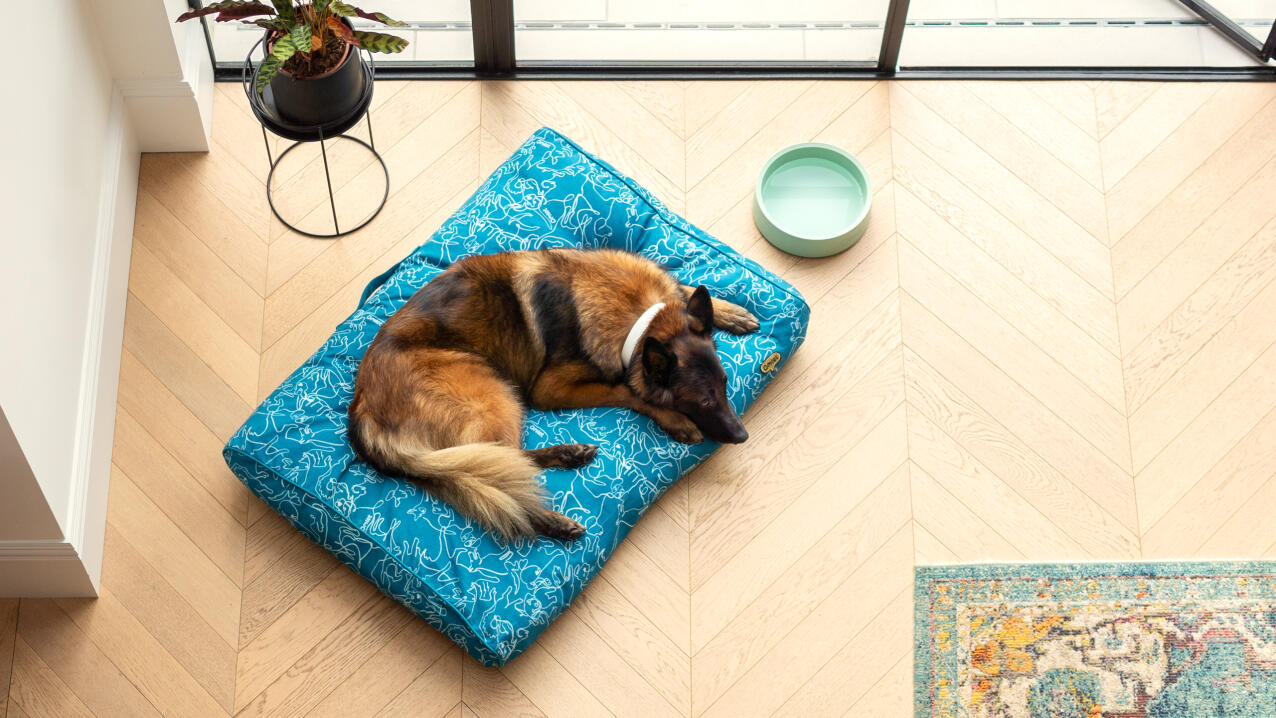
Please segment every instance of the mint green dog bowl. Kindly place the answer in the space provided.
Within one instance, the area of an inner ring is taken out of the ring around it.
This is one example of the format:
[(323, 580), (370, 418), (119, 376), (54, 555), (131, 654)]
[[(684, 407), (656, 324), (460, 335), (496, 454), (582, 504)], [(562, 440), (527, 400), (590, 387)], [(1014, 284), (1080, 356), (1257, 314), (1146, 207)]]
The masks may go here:
[(866, 170), (853, 156), (837, 147), (821, 143), (804, 143), (788, 147), (775, 154), (764, 166), (755, 188), (753, 210), (755, 224), (766, 239), (781, 251), (804, 257), (825, 257), (844, 251), (854, 245), (865, 232), (872, 199), (871, 184)]

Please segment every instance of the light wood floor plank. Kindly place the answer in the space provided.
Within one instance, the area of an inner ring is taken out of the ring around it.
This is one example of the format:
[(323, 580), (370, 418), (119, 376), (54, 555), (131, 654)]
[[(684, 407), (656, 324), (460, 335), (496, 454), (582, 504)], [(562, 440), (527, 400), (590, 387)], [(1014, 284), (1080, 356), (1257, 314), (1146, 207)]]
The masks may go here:
[(1255, 177), (1276, 150), (1276, 127), (1266, 120), (1273, 106), (1271, 102), (1258, 112), (1217, 151), (1142, 218), (1112, 249), (1113, 272), (1117, 298), (1123, 298), (1167, 256), (1187, 238), (1221, 206), (1233, 204), (1232, 213), (1246, 207), (1232, 197), (1251, 183), (1262, 184), (1264, 180)]
[[(754, 135), (752, 139), (711, 171), (699, 182), (688, 187), (687, 198), (687, 214), (692, 221), (702, 224), (714, 222), (741, 199), (751, 193), (758, 169), (776, 149), (797, 142), (810, 141), (864, 96), (843, 86), (820, 83), (806, 91)], [(870, 115), (865, 120), (880, 126), (880, 121)], [(885, 178), (873, 177), (874, 184), (884, 184)]]
[[(896, 132), (893, 141), (895, 164), (895, 180), (946, 222), (987, 253), (1064, 315), (1071, 317), (1102, 346), (1115, 355), (1120, 351), (1115, 313), (1108, 289), (1096, 289), (989, 206), (983, 198), (918, 149), (910, 140)], [(901, 227), (906, 227), (909, 218), (898, 211)]]
[[(582, 625), (592, 630), (592, 634), (586, 635), (577, 629), (572, 635), (580, 633), (583, 642), (592, 643), (600, 637), (606, 639), (596, 651), (584, 650), (585, 655), (601, 653), (604, 646), (626, 662), (654, 690), (656, 695), (683, 716), (690, 710), (689, 656), (685, 647), (676, 644), (661, 633), (631, 600), (606, 581), (598, 581), (590, 585), (573, 604), (571, 611)], [(563, 664), (570, 661), (552, 649)], [(619, 669), (618, 674), (625, 676), (629, 673)], [(648, 691), (639, 684), (635, 690)], [(573, 639), (568, 645), (578, 645)]]
[(891, 87), (891, 127), (934, 161), (943, 166), (970, 189), (979, 194), (1002, 215), (1091, 286), (1105, 296), (1112, 291), (1108, 245), (1067, 215), (1032, 186), (1002, 164), (977, 142), (973, 141), (952, 125), (947, 113), (956, 110), (953, 102), (942, 104), (926, 93), (897, 84)]
[[(914, 560), (917, 565), (952, 563), (960, 562), (959, 556), (922, 525), (917, 519), (912, 523), (914, 550)], [(915, 467), (910, 466), (910, 482), (917, 473), (925, 473)]]
[(909, 191), (901, 188), (898, 195), (898, 211), (901, 217), (901, 235), (986, 304), (994, 312), (1000, 315), (1111, 405), (1121, 411), (1125, 408), (1121, 360), (1084, 331), (1074, 317), (1067, 316), (1037, 294), (1030, 287), (944, 221)]
[(124, 347), (149, 371), (165, 385), (182, 403), (223, 441), (228, 440), (250, 413), (250, 406), (159, 320), (140, 300), (130, 294), (125, 315)]
[(1128, 485), (1128, 470), (1115, 464), (1028, 392), (1008, 378), (1002, 371), (922, 305), (906, 295), (902, 302), (905, 345), (933, 367), (959, 390), (976, 401), (985, 412), (1071, 480), (1084, 483), (1088, 492), (1117, 515), (1128, 519), (1133, 498), (1123, 493)]
[(892, 659), (907, 655), (912, 647), (911, 627), (913, 615), (911, 590), (905, 588), (869, 625), (856, 635), (785, 702), (773, 715), (799, 718), (818, 715), (833, 716), (851, 709), (868, 691), (889, 673)]
[(337, 569), (250, 642), (240, 646), (237, 664), (236, 709), (242, 709), (334, 630), (351, 618), (366, 610), (367, 606), (378, 600), (376, 589), (356, 574), (343, 567)]
[[(871, 576), (886, 568), (878, 565), (887, 536), (908, 523), (907, 470), (896, 470), (872, 490), (862, 503), (842, 516), (805, 554), (748, 601), (739, 604), (740, 612), (732, 615), (720, 632), (709, 634), (715, 626), (709, 626), (704, 634), (703, 645), (693, 658), (692, 682), (694, 707), (701, 712), (722, 695), (771, 650), (785, 641), (788, 634), (842, 590), (846, 582), (866, 586), (871, 584), (858, 582), (856, 577)], [(702, 604), (717, 597), (703, 594), (692, 599), (698, 613)], [(837, 563), (843, 570), (831, 573), (827, 566)], [(850, 627), (839, 625), (839, 632)]]
[[(780, 707), (808, 678), (845, 646), (849, 637), (857, 634), (912, 582), (910, 563), (912, 552), (910, 528), (906, 525), (898, 530), (864, 567), (854, 573), (733, 685), (699, 716), (739, 716), (768, 715)], [(839, 626), (842, 630), (830, 631), (828, 626)], [(693, 663), (693, 688), (697, 672)], [(695, 705), (698, 711), (702, 705), (698, 700)]]
[(906, 716), (913, 706), (913, 686), (912, 655), (911, 651), (898, 661), (865, 695), (843, 714), (843, 718), (855, 716)]
[[(587, 149), (609, 158), (617, 167), (649, 188), (658, 199), (679, 211), (683, 195), (681, 174), (670, 176), (630, 145), (623, 133), (612, 130), (613, 121), (596, 118), (555, 84), (544, 82), (490, 82), (483, 85), (483, 123), (498, 139), (512, 147), (519, 146), (536, 127), (548, 125), (566, 134)], [(497, 124), (489, 124), (489, 116), (496, 120)]]
[(1276, 474), (1276, 409), (1273, 409), (1187, 492), (1142, 538), (1143, 549), (1148, 556), (1196, 556), (1203, 545), (1211, 546), (1206, 556), (1228, 546), (1227, 556), (1254, 556), (1276, 538), (1276, 532), (1266, 526), (1269, 522), (1255, 519), (1254, 511), (1267, 512), (1273, 504), (1268, 500), (1254, 500)]
[(180, 279), (187, 289), (202, 300), (220, 316), (246, 344), (258, 350), (261, 346), (263, 300), (261, 296), (148, 192), (139, 189), (133, 239), (150, 251)]
[[(1271, 321), (1276, 308), (1276, 240), (1270, 246), (1271, 265), (1266, 272), (1268, 285), (1247, 304), (1239, 308), (1227, 304), (1240, 305), (1246, 298), (1247, 283), (1246, 277), (1227, 280), (1233, 285), (1225, 289), (1240, 295), (1221, 298), (1199, 297), (1202, 310), (1214, 314), (1209, 323), (1219, 325), (1216, 333), (1170, 377), (1130, 418), (1131, 437), (1136, 469), (1140, 468), (1163, 448), (1238, 375), (1258, 356), (1263, 347), (1276, 341), (1276, 322)], [(1192, 321), (1182, 322), (1190, 327)]]
[(927, 417), (909, 406), (909, 431), (910, 453), (914, 462), (946, 490), (986, 520), (993, 529), (1013, 543), (1030, 560), (1058, 559), (1080, 553), (1093, 556), (1062, 529), (980, 463)]
[[(694, 186), (734, 152), (742, 147), (759, 128), (765, 126), (814, 84), (809, 81), (787, 81), (785, 82), (752, 84), (748, 86), (728, 104), (715, 112), (705, 124), (688, 137), (686, 144), (687, 166), (687, 187)], [(861, 93), (866, 87), (862, 84), (858, 89)]]
[(227, 713), (233, 709), (235, 670), (237, 645), (226, 642), (181, 595), (112, 525), (108, 524), (102, 583), (117, 599), (216, 701)]
[(122, 353), (118, 400), (120, 407), (131, 415), (160, 444), (237, 520), (246, 522), (249, 491), (230, 471), (221, 456), (222, 440), (196, 416), (126, 348)]
[(1156, 83), (1130, 82), (1102, 82), (1094, 84), (1096, 135), (1101, 140), (1115, 129), (1154, 92), (1161, 86)]
[(618, 136), (621, 140), (662, 174), (681, 187), (685, 186), (687, 153), (683, 152), (683, 144), (679, 135), (659, 121), (640, 103), (614, 83), (585, 84), (577, 82), (559, 82), (554, 86)]
[(992, 306), (985, 304), (909, 242), (900, 242), (900, 264), (901, 288), (912, 299), (929, 308), (936, 317), (997, 366), (1010, 378), (1043, 403), (1119, 466), (1127, 467), (1131, 463), (1129, 438), (1126, 430), (1124, 411), (1115, 407), (1109, 399), (1098, 395), (1050, 355), (1019, 332), (1014, 325), (1000, 317)]
[(159, 574), (163, 576), (228, 645), (238, 645), (237, 631), (241, 597), (239, 587), (180, 530), (124, 473), (113, 467), (110, 488), (110, 505), (108, 522)]
[[(461, 697), (463, 661), (470, 660), (456, 647), (447, 651), (414, 680), (387, 705), (376, 714), (377, 718), (417, 718), (446, 715), (446, 705)], [(490, 715), (521, 715), (513, 711), (494, 713)], [(461, 716), (466, 715), (464, 708)], [(539, 715), (534, 713), (522, 715)]]
[[(683, 716), (689, 707), (690, 685), (683, 686), (677, 694), (670, 696), (658, 691), (641, 672), (622, 658), (589, 626), (574, 611), (562, 614), (542, 635), (537, 644), (554, 657), (557, 662), (616, 716)], [(689, 662), (688, 658), (681, 656), (681, 663)], [(678, 705), (670, 704), (670, 698), (678, 701)]]
[[(725, 521), (722, 511), (739, 499), (740, 490), (754, 482), (765, 484), (764, 467), (785, 456), (777, 450), (798, 441), (817, 456), (827, 452), (829, 445), (819, 434), (820, 430), (828, 431), (828, 422), (816, 426), (819, 417), (845, 397), (844, 408), (870, 415), (884, 405), (887, 412), (893, 408), (891, 386), (892, 370), (886, 361), (899, 344), (897, 306), (891, 295), (875, 307), (870, 314), (842, 335), (846, 339), (788, 385), (802, 389), (789, 392), (784, 399), (764, 405), (745, 417), (766, 438), (767, 442), (748, 443), (721, 453), (690, 478), (688, 488), (693, 511), (693, 529), (698, 532)], [(854, 387), (871, 375), (876, 380), (858, 393)], [(692, 585), (699, 585), (700, 580), (693, 574)]]
[(66, 686), (95, 714), (110, 716), (131, 716), (159, 718), (160, 714), (152, 705), (116, 667), (112, 660), (98, 648), (51, 599), (25, 599), (20, 628), (23, 638)]
[[(411, 139), (402, 147), (400, 143), (418, 129), (436, 112), (450, 112), (456, 105), (450, 102), (464, 91), (472, 96), (476, 89), (469, 83), (439, 81), (407, 83), (407, 87), (386, 101), (381, 108), (372, 109), (373, 138), (388, 167), (393, 159), (396, 171), (405, 168), (397, 162), (410, 154)], [(324, 174), (322, 155), (311, 146), (304, 156), (309, 157), (309, 162), (303, 163), (286, 158), (276, 170), (276, 205), (283, 216), (289, 218), (307, 217), (316, 210), (328, 209), (327, 179)], [(336, 197), (348, 198), (349, 184), (372, 168), (374, 174), (381, 172), (368, 150), (351, 142), (330, 142), (327, 146), (329, 172)], [(367, 141), (366, 121), (353, 128), (353, 134)], [(405, 176), (396, 172), (390, 176), (397, 179)]]
[[(1202, 83), (1169, 83), (1150, 87), (1148, 95), (1108, 133), (1100, 141), (1107, 190), (1111, 190), (1144, 158), (1191, 116), (1193, 112), (1214, 95), (1218, 88)], [(1118, 239), (1123, 232), (1114, 234)]]
[(158, 509), (170, 518), (205, 555), (209, 557), (236, 586), (241, 585), (244, 553), (244, 530), (241, 521), (230, 514), (124, 409), (117, 413), (113, 459), (115, 463)]
[(1271, 410), (1271, 397), (1276, 395), (1276, 345), (1271, 345), (1241, 374), (1160, 453), (1135, 478), (1135, 489), (1138, 500), (1140, 521), (1143, 527), (1151, 527), (1220, 459)]
[[(1095, 239), (1106, 242), (1106, 216), (1103, 193), (1085, 178), (1033, 140), (1011, 121), (983, 100), (976, 87), (941, 81), (910, 83), (907, 90), (1009, 171), (1074, 221)], [(1084, 151), (1093, 152), (1093, 175), (1099, 171), (1097, 146), (1083, 135), (1080, 143)], [(1040, 104), (1027, 95), (1028, 106), (1020, 109), (1028, 116), (1041, 116)], [(994, 93), (1007, 91), (995, 89), (999, 86), (992, 82)], [(1004, 98), (1002, 104), (1014, 104), (1013, 100)], [(1079, 153), (1065, 151), (1060, 154), (1075, 155)], [(897, 125), (893, 112), (892, 123)], [(1020, 104), (1026, 99), (1020, 95)]]
[(252, 403), (256, 394), (258, 352), (238, 335), (142, 244), (134, 244), (130, 269), (129, 290), (196, 354), (204, 358), (213, 371), (246, 402)]
[(520, 690), (503, 675), (499, 669), (482, 666), (466, 656), (459, 660), (463, 674), (463, 699), (466, 705), (483, 718), (502, 718), (506, 716), (524, 718), (541, 718), (546, 714), (528, 699)]
[[(1117, 183), (1108, 175), (1109, 194), (1108, 199), (1109, 231), (1114, 238), (1121, 238), (1169, 192), (1200, 165), (1276, 93), (1270, 88), (1259, 85), (1247, 87), (1242, 83), (1222, 87), (1208, 99), (1171, 135), (1162, 142)], [(1105, 156), (1105, 172), (1111, 172), (1111, 168)]]
[(17, 712), (35, 718), (96, 718), (91, 711), (57, 675), (38, 656), (20, 636), (16, 642), (13, 658), (13, 672), (9, 691), (10, 713)]
[(941, 373), (914, 352), (905, 350), (905, 367), (909, 406), (927, 417), (994, 473), (1077, 540), (1099, 555), (1135, 556), (1138, 550), (1136, 517), (1132, 500), (1132, 484), (1127, 478), (1119, 484), (1092, 481), (1088, 476), (1072, 479), (1055, 468), (980, 407), (978, 403), (943, 377)]
[[(1118, 312), (1132, 339), (1125, 363), (1129, 387), (1127, 395), (1131, 410), (1137, 410), (1190, 357), (1233, 316), (1272, 278), (1272, 247), (1276, 232), (1276, 221), (1268, 217), (1254, 222), (1266, 222), (1266, 226), (1232, 227), (1239, 232), (1225, 234), (1208, 249), (1196, 245), (1185, 249), (1181, 256), (1172, 256), (1148, 279), (1156, 284), (1141, 285), (1118, 306)], [(1214, 233), (1202, 233), (1196, 240), (1203, 241)]]
[(307, 714), (361, 666), (377, 654), (415, 617), (389, 598), (378, 596), (365, 603), (291, 666), (236, 714), (240, 716), (279, 716), (284, 718)]
[[(710, 578), (692, 593), (693, 615), (693, 651), (697, 653), (762, 592), (796, 563), (887, 477), (897, 478), (896, 484), (904, 485), (903, 472), (898, 472), (907, 457), (903, 427), (905, 410), (898, 406), (891, 414), (847, 452), (796, 500), (778, 512)], [(886, 507), (892, 511), (907, 509), (902, 505)], [(907, 493), (900, 493), (901, 505)]]
[(620, 545), (598, 575), (599, 579), (606, 582), (629, 601), (638, 612), (684, 653), (690, 653), (690, 602), (685, 591), (679, 590), (676, 585), (658, 565), (636, 548), (625, 542)]
[(158, 711), (169, 718), (194, 718), (198, 716), (226, 716), (226, 712), (181, 665), (108, 590), (103, 589), (97, 599), (57, 599), (56, 603), (95, 646), (110, 657), (119, 670)]
[(681, 140), (686, 136), (685, 97), (685, 83), (674, 81), (619, 81), (614, 84), (629, 95), (679, 138), (679, 145), (683, 144)]
[(718, 116), (748, 88), (748, 83), (727, 83), (712, 81), (690, 81), (685, 84), (685, 129), (683, 136), (688, 139), (698, 132), (709, 122)]
[(543, 647), (534, 644), (529, 649), (500, 670), (503, 675), (523, 693), (552, 716), (580, 716), (584, 718), (594, 718), (614, 715)]
[[(264, 398), (328, 339), (335, 327), (355, 310), (368, 282), (395, 264), (414, 249), (427, 241), (429, 235), (424, 236), (418, 231), (413, 231), (396, 242), (376, 259), (361, 270), (310, 313), (298, 321), (261, 354), (258, 395)], [(477, 188), (477, 181), (466, 185), (419, 225), (432, 234), (447, 216)]]
[[(139, 189), (146, 191), (161, 203), (184, 225), (194, 233), (260, 295), (264, 295), (268, 240), (263, 226), (251, 227), (219, 196), (209, 191), (180, 155), (155, 153), (143, 155), (143, 169), (139, 175)], [(191, 201), (191, 197), (200, 197), (202, 201)]]
[[(418, 194), (429, 185), (420, 178), (424, 171), (435, 182), (443, 180), (453, 186), (474, 176), (454, 154), (456, 146), (472, 134), (477, 123), (479, 92), (477, 86), (469, 85), (451, 98), (438, 110), (430, 115), (409, 134), (384, 153), (386, 168), (392, 178), (391, 199), (375, 224), (376, 231), (362, 232), (329, 242), (322, 242), (286, 231), (273, 242), (270, 249), (267, 290), (271, 296), (318, 257), (340, 251), (350, 245), (366, 247), (373, 241), (385, 246), (406, 234), (420, 219)], [(384, 180), (380, 164), (363, 171), (344, 186), (341, 191), (357, 196), (373, 191), (379, 198)], [(321, 204), (312, 208), (301, 222), (330, 211), (330, 208)], [(456, 164), (452, 167), (434, 166), (448, 156)], [(272, 344), (273, 334), (268, 331), (264, 346)], [(476, 152), (467, 155), (476, 169)], [(404, 218), (414, 213), (413, 222)]]
[[(919, 551), (923, 545), (920, 530), (924, 531), (942, 544), (944, 551), (951, 553), (953, 561), (997, 560), (1004, 561), (1016, 561), (1024, 559), (1024, 554), (983, 519), (910, 459), (909, 465), (910, 473), (912, 515), (919, 529), (914, 537)], [(917, 557), (918, 563), (931, 563), (919, 553)]]
[[(205, 153), (177, 153), (169, 156), (177, 159), (185, 170), (199, 182), (204, 192), (220, 198), (224, 205), (255, 235), (268, 242), (270, 225), (272, 218), (262, 180), (238, 161), (233, 153), (225, 151), (219, 144), (214, 143), (212, 151)], [(266, 159), (262, 154), (262, 163)]]
[[(239, 631), (239, 645), (243, 647), (251, 643), (277, 619), (286, 613), (300, 600), (331, 576), (340, 563), (326, 551), (304, 538), (296, 542), (290, 537), (276, 561), (253, 581), (244, 585)], [(263, 520), (249, 529), (250, 534), (267, 521)]]
[[(1100, 154), (1094, 127), (1094, 102), (1091, 90), (1076, 83), (1005, 83), (987, 81), (969, 83), (970, 90), (991, 108), (1004, 117), (1023, 133), (1095, 188), (1102, 191), (1103, 184)], [(1100, 238), (1106, 234), (1106, 227), (1102, 227)], [(1101, 204), (1100, 215), (1107, 214)]]
[(684, 593), (689, 590), (689, 578), (690, 574), (688, 533), (686, 528), (677, 524), (671, 517), (662, 510), (656, 508), (645, 513), (625, 538), (630, 541), (656, 564), (678, 587)]
[[(899, 431), (903, 416), (893, 416), (903, 398), (903, 385), (898, 355), (893, 352), (859, 383), (825, 408), (806, 407), (806, 414), (817, 420), (759, 470), (735, 475), (736, 481), (721, 484), (726, 501), (710, 504), (707, 493), (695, 499), (697, 507), (706, 507), (697, 513), (691, 542), (693, 572), (691, 585), (697, 591), (759, 532), (824, 476), (850, 470), (846, 462), (851, 451), (886, 422), (889, 429)], [(883, 443), (882, 451), (907, 450), (901, 445)], [(694, 494), (699, 482), (690, 486)], [(709, 505), (716, 506), (710, 514)]]

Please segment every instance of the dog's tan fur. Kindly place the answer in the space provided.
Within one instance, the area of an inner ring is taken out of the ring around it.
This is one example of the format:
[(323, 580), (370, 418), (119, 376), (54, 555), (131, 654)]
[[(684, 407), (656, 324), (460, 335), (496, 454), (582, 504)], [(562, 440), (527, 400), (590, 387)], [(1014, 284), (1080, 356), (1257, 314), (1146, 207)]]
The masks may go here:
[[(720, 433), (748, 436), (725, 400), (724, 389), (704, 377), (718, 362), (712, 352), (711, 325), (740, 334), (756, 330), (757, 322), (747, 310), (683, 286), (656, 264), (631, 253), (608, 250), (545, 250), (470, 257), (457, 263), (426, 285), (383, 325), (360, 365), (349, 413), (351, 443), (359, 454), (383, 473), (410, 477), (499, 536), (507, 539), (538, 534), (575, 539), (585, 528), (546, 507), (546, 493), (535, 477), (542, 466), (580, 466), (592, 460), (596, 447), (572, 444), (529, 451), (520, 449), (524, 404), (540, 409), (618, 406), (647, 414), (678, 440), (693, 443), (704, 438), (695, 421), (676, 407), (718, 406), (699, 419)], [(620, 350), (637, 317), (658, 301), (667, 305), (653, 319), (628, 370)]]

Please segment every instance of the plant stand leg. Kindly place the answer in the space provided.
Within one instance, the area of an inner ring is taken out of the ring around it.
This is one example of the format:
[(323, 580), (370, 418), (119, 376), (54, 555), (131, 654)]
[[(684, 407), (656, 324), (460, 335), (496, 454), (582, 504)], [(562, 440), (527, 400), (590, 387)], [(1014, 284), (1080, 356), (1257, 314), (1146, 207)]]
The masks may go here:
[(341, 232), (338, 221), (334, 195), (331, 182), (328, 160), (326, 153), (325, 141), (321, 131), (319, 141), (324, 167), (327, 186), (334, 225), (334, 234), (340, 236)]

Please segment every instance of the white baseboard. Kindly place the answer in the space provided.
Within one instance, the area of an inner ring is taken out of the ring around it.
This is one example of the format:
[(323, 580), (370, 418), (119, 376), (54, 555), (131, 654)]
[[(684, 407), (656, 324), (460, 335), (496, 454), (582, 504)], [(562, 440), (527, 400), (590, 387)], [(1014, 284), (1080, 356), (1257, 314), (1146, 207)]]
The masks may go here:
[(9, 540), (0, 542), (0, 597), (96, 596), (96, 587), (76, 549), (69, 541), (49, 540)]
[[(197, 37), (188, 37), (181, 63), (182, 76), (178, 77), (160, 77), (118, 80), (116, 84), (125, 99), (130, 120), (141, 152), (206, 152), (210, 146), (214, 76), (203, 37), (200, 33)], [(188, 34), (199, 31), (199, 23), (190, 23), (185, 26)]]
[(122, 93), (116, 89), (108, 116), (90, 282), (89, 304), (72, 461), (69, 506), (52, 508), (65, 517), (63, 539), (0, 541), (0, 596), (96, 596), (100, 579), (115, 416), (140, 155)]

